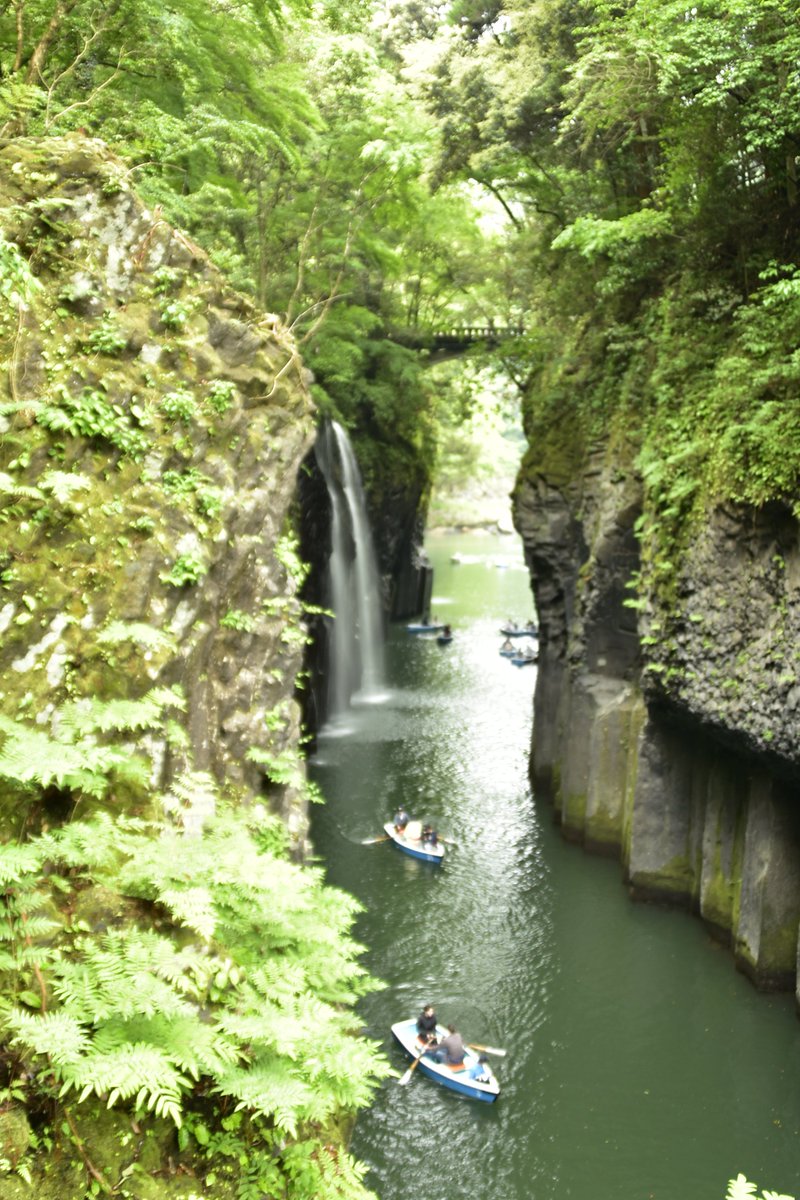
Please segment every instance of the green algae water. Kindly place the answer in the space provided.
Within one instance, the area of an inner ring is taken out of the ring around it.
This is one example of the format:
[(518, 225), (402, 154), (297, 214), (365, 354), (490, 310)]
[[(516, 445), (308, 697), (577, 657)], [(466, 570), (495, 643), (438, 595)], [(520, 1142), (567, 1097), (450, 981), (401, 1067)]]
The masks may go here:
[[(549, 1200), (723, 1200), (729, 1178), (741, 1171), (761, 1186), (800, 1197), (800, 1027), (791, 997), (757, 994), (694, 916), (629, 901), (618, 863), (587, 855), (562, 841), (549, 806), (531, 794), (527, 776), (535, 666), (517, 668), (499, 655), (499, 626), (507, 616), (522, 621), (534, 615), (529, 584), (516, 539), (473, 535), (438, 535), (427, 539), (435, 573), (433, 613), (453, 626), (456, 638), (447, 648), (393, 626), (387, 646), (387, 689), (383, 702), (358, 708), (320, 737), (312, 771), (329, 803), (314, 813), (314, 841), (330, 882), (354, 892), (365, 907), (355, 932), (368, 947), (367, 965), (387, 986), (362, 1004), (365, 1030), (381, 1042), (398, 1073), (407, 1065), (388, 1028), (429, 1001), (471, 1041), (508, 1048), (507, 1058), (492, 1060), (503, 1091), (495, 1105), (465, 1100), (416, 1074), (406, 1088), (388, 1079), (356, 1124), (352, 1151), (370, 1167), (368, 1183), (385, 1200)], [(376, 835), (399, 802), (453, 839), (441, 868), (413, 861), (389, 844), (359, 845), (360, 839)]]

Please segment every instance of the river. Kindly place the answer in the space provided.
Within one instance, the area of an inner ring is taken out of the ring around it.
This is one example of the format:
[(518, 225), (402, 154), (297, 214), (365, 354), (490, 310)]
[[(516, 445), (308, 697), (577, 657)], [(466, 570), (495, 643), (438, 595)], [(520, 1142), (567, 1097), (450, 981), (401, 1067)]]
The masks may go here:
[[(399, 1073), (407, 1064), (388, 1031), (391, 1024), (433, 1001), (441, 1021), (454, 1021), (468, 1039), (508, 1049), (508, 1057), (492, 1060), (503, 1092), (494, 1106), (462, 1099), (416, 1073), (407, 1087), (387, 1079), (355, 1126), (352, 1151), (371, 1167), (367, 1182), (386, 1200), (510, 1200), (723, 1200), (729, 1178), (741, 1171), (761, 1186), (800, 1196), (800, 1027), (791, 997), (758, 994), (693, 915), (629, 901), (618, 862), (589, 856), (561, 839), (550, 806), (531, 794), (527, 771), (536, 666), (517, 668), (499, 655), (499, 625), (508, 615), (522, 621), (533, 615), (530, 587), (516, 539), (489, 535), (430, 535), (426, 546), (435, 567), (434, 613), (456, 630), (450, 647), (391, 628), (387, 648), (387, 695), (384, 702), (354, 709), (343, 725), (320, 737), (311, 769), (328, 802), (314, 812), (313, 839), (329, 881), (354, 893), (365, 907), (355, 934), (369, 948), (365, 963), (387, 986), (361, 1003), (365, 1029), (382, 1043)], [(360, 845), (359, 840), (376, 835), (399, 802), (453, 839), (441, 868), (410, 860), (390, 844)]]

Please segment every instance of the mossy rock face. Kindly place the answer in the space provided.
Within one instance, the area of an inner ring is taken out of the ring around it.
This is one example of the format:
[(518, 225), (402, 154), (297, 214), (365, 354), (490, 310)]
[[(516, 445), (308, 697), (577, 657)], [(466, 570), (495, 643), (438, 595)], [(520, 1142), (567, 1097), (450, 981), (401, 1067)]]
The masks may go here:
[[(155, 685), (181, 683), (188, 703), (184, 722), (194, 765), (258, 794), (263, 775), (245, 756), (251, 747), (265, 747), (265, 715), (290, 696), (303, 648), (281, 639), (287, 621), (300, 622), (295, 584), (274, 554), (292, 506), (297, 470), (315, 434), (315, 414), (307, 376), (288, 331), (229, 288), (198, 247), (143, 206), (129, 187), (124, 167), (101, 142), (72, 135), (63, 139), (21, 139), (0, 145), (0, 224), (26, 258), (33, 247), (37, 287), (22, 314), (0, 313), (0, 356), (6, 363), (8, 415), (0, 418), (0, 507), (6, 515), (0, 573), (0, 713), (47, 723), (64, 700), (86, 696), (139, 698)], [(169, 648), (147, 650), (133, 643), (103, 646), (99, 635), (115, 620), (151, 626), (169, 636)], [(186, 764), (181, 753), (163, 743), (155, 752), (163, 783)], [(245, 639), (220, 625), (229, 610), (247, 614), (253, 626)], [(287, 601), (276, 619), (268, 617), (264, 605), (278, 598)], [(284, 813), (296, 823), (295, 800), (287, 796)], [(116, 799), (135, 808), (134, 793)]]
[(12, 1167), (16, 1167), (29, 1148), (32, 1136), (29, 1122), (25, 1110), (21, 1107), (15, 1106), (0, 1112), (0, 1156), (8, 1161)]

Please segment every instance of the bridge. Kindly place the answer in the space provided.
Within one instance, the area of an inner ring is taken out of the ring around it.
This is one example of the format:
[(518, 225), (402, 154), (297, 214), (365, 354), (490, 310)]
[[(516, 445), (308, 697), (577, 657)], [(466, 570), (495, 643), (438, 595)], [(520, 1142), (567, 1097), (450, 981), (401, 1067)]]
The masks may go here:
[(512, 339), (522, 337), (526, 331), (522, 325), (497, 326), (492, 321), (481, 325), (454, 325), (437, 330), (425, 330), (415, 329), (393, 330), (389, 335), (390, 340), (411, 349), (427, 351), (429, 362), (441, 362), (468, 352), (477, 346), (494, 347)]

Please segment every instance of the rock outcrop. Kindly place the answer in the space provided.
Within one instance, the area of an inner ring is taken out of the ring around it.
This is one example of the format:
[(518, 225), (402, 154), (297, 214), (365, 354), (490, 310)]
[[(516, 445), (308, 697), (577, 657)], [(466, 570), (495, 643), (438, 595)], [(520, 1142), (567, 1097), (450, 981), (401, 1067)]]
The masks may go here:
[(91, 696), (139, 698), (154, 686), (181, 685), (185, 698), (184, 738), (154, 748), (163, 784), (189, 755), (194, 765), (254, 795), (267, 791), (302, 844), (305, 810), (291, 789), (275, 788), (245, 755), (253, 748), (279, 753), (298, 742), (298, 711), (291, 693), (301, 660), (300, 609), (283, 539), (299, 466), (314, 436), (314, 412), (305, 375), (289, 333), (228, 287), (200, 249), (136, 199), (123, 166), (101, 143), (74, 137), (55, 140), (19, 140), (0, 146), (0, 218), (3, 230), (30, 262), (36, 277), (26, 300), (22, 288), (10, 296), (0, 327), (10, 391), (1, 415), (0, 490), (4, 535), (0, 567), (0, 703), (7, 716), (31, 714), (46, 725), (64, 699)]
[(634, 896), (689, 905), (732, 950), (737, 965), (762, 988), (798, 988), (798, 928), (800, 924), (800, 746), (796, 718), (800, 695), (797, 667), (800, 642), (800, 541), (795, 518), (779, 505), (757, 512), (729, 507), (712, 511), (683, 548), (668, 587), (636, 588), (641, 563), (634, 528), (642, 509), (642, 489), (633, 464), (597, 444), (576, 468), (566, 473), (541, 457), (521, 473), (515, 494), (515, 516), (531, 573), (542, 633), (532, 752), (533, 784), (552, 797), (565, 836), (590, 848), (621, 857), (626, 882)]

